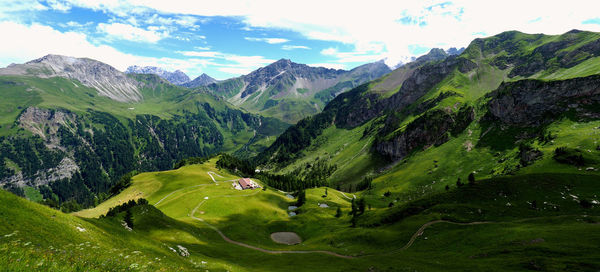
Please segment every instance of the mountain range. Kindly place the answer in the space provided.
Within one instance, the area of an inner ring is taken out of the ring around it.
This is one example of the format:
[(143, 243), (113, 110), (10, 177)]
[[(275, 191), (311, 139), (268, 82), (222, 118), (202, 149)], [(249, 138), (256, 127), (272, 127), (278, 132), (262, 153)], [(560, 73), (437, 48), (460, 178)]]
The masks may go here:
[(305, 117), (320, 112), (325, 104), (337, 95), (367, 81), (377, 78), (391, 71), (388, 66), (381, 62), (366, 64), (348, 71), (316, 67), (295, 63), (287, 59), (283, 59), (252, 72), (247, 75), (210, 84), (200, 89), (208, 91), (225, 98), (229, 102), (252, 112), (276, 118), (289, 123), (293, 123)]
[(190, 78), (183, 72), (179, 70), (172, 72), (167, 71), (161, 68), (152, 66), (145, 66), (143, 67), (135, 65), (134, 66), (130, 66), (126, 69), (125, 73), (149, 74), (155, 74), (173, 84), (177, 85), (181, 85), (189, 82)]
[[(600, 269), (599, 237), (600, 141), (600, 33), (574, 30), (559, 35), (529, 34), (510, 30), (490, 37), (474, 39), (465, 49), (435, 49), (392, 70), (382, 62), (369, 63), (349, 71), (307, 66), (283, 59), (240, 77), (213, 82), (206, 75), (197, 86), (183, 87), (171, 83), (151, 68), (128, 74), (95, 60), (54, 55), (0, 69), (0, 183), (4, 189), (31, 201), (0, 191), (0, 237), (1, 265), (9, 270), (55, 270), (280, 271), (284, 269), (303, 271), (594, 271)], [(261, 188), (242, 190), (247, 181)]]
[(195, 91), (174, 85), (154, 74), (125, 74), (107, 64), (94, 60), (55, 55), (49, 55), (23, 64), (11, 65), (0, 70), (0, 87), (3, 97), (1, 104), (3, 110), (0, 125), (0, 182), (5, 187), (33, 186), (45, 192), (45, 197), (62, 203), (70, 199), (83, 206), (93, 205), (95, 199), (102, 198), (121, 176), (131, 171), (169, 170), (178, 160), (190, 157), (201, 157), (224, 151), (232, 152), (251, 153), (261, 149), (288, 125), (276, 119), (259, 116), (236, 108), (211, 94)]

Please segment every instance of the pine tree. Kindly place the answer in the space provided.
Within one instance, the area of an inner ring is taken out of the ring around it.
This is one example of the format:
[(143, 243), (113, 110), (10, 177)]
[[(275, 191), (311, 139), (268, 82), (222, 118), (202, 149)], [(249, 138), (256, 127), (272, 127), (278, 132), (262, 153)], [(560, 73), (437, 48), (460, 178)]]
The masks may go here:
[(303, 205), (306, 201), (306, 195), (304, 190), (300, 190), (302, 191), (299, 191), (298, 195), (298, 199), (296, 205), (297, 206), (299, 207)]
[(468, 177), (468, 179), (469, 185), (473, 185), (475, 183), (475, 179), (474, 174), (475, 173), (471, 172)]
[(338, 207), (336, 211), (335, 217), (337, 218), (341, 217), (342, 213), (341, 209), (338, 205)]
[(360, 198), (357, 202), (358, 210), (359, 214), (363, 214), (365, 210), (366, 204), (366, 202), (364, 198)]
[(129, 228), (133, 228), (133, 217), (130, 209), (127, 209), (126, 212), (124, 219), (125, 222)]

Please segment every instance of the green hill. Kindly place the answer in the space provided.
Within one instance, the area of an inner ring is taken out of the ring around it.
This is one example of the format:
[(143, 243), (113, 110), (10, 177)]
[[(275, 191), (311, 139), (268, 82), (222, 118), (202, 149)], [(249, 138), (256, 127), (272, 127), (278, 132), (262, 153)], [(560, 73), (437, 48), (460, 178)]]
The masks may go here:
[[(362, 271), (370, 269), (377, 271), (417, 270), (422, 271), (444, 270), (457, 271), (486, 269), (507, 271), (537, 269), (553, 271), (598, 269), (600, 265), (596, 248), (600, 238), (597, 223), (600, 219), (597, 204), (597, 176), (580, 174), (532, 175), (481, 180), (432, 195), (405, 201), (370, 190), (356, 196), (366, 198), (370, 205), (358, 218), (356, 227), (350, 227), (350, 200), (353, 196), (332, 189), (316, 188), (307, 190), (305, 204), (294, 211), (299, 214), (290, 218), (288, 207), (296, 202), (275, 189), (240, 191), (231, 188), (231, 180), (239, 177), (215, 167), (216, 158), (201, 165), (189, 165), (173, 171), (145, 173), (134, 177), (131, 187), (94, 209), (78, 212), (78, 216), (95, 217), (106, 212), (112, 206), (129, 202), (132, 198), (145, 197), (151, 205), (137, 205), (130, 208), (133, 228), (129, 232), (123, 225), (126, 211), (98, 219), (86, 219), (56, 211), (0, 191), (0, 214), (5, 218), (0, 225), (0, 250), (4, 251), (0, 263), (11, 271), (22, 271), (30, 269), (62, 271), (153, 270), (275, 271), (291, 267), (298, 271)], [(302, 242), (296, 245), (282, 245), (271, 241), (270, 233), (290, 230), (301, 236)], [(335, 216), (337, 206), (343, 210), (339, 218)], [(389, 209), (387, 202), (397, 203)]]
[[(477, 170), (479, 176), (490, 177), (534, 169), (545, 169), (545, 163), (552, 163), (553, 150), (563, 145), (579, 148), (591, 156), (588, 167), (598, 168), (596, 143), (594, 126), (598, 126), (598, 104), (595, 74), (600, 72), (593, 63), (598, 51), (594, 49), (600, 37), (597, 33), (573, 31), (560, 35), (553, 36), (506, 32), (489, 38), (476, 40), (459, 56), (404, 66), (381, 78), (342, 94), (328, 104), (323, 113), (306, 119), (291, 127), (257, 157), (263, 168), (285, 173), (323, 157), (338, 167), (329, 180), (332, 187), (338, 186), (350, 190), (367, 175), (400, 177), (412, 183), (411, 179), (445, 179), (448, 184), (454, 182), (458, 176)], [(543, 155), (521, 161), (520, 156), (526, 156), (527, 150), (519, 149), (520, 145), (543, 151)], [(541, 57), (540, 67), (526, 68), (528, 58)], [(575, 61), (573, 54), (580, 55)]]
[[(190, 157), (203, 157), (222, 152), (235, 152), (243, 156), (252, 156), (269, 144), (288, 125), (276, 119), (260, 116), (243, 111), (213, 95), (172, 85), (155, 75), (126, 75), (105, 64), (93, 60), (51, 55), (26, 64), (11, 66), (0, 70), (0, 93), (3, 98), (0, 104), (0, 184), (22, 195), (23, 187), (39, 192), (55, 206), (62, 206), (66, 202), (70, 202), (69, 209), (75, 209), (79, 206), (87, 207), (103, 201), (108, 196), (110, 188), (119, 182), (120, 177), (131, 171), (147, 171), (171, 169), (178, 160)], [(99, 83), (112, 82), (104, 87), (95, 86)], [(41, 69), (51, 74), (39, 74), (36, 69)], [(129, 97), (139, 97), (139, 100), (125, 100)], [(74, 68), (69, 65), (70, 61), (79, 65)], [(75, 73), (71, 71), (85, 70), (89, 72)]]

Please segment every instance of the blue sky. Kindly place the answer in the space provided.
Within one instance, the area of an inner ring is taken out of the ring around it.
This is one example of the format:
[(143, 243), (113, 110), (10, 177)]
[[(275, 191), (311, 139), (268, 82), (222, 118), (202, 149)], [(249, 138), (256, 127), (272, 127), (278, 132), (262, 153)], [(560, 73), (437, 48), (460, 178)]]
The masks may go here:
[(359, 65), (384, 59), (389, 66), (425, 53), (433, 47), (449, 48), (467, 46), (472, 39), (496, 34), (508, 30), (518, 30), (530, 33), (560, 34), (574, 28), (600, 32), (600, 15), (596, 12), (600, 6), (596, 1), (572, 0), (565, 4), (558, 1), (436, 1), (316, 1), (312, 0), (298, 1), (255, 1), (121, 0), (96, 1), (92, 0), (0, 0), (0, 31), (5, 39), (0, 45), (0, 66), (25, 62), (51, 53), (98, 59), (124, 71), (129, 65), (154, 65), (170, 70), (180, 69), (192, 77), (205, 73), (219, 79), (242, 75), (282, 58), (309, 65), (343, 69), (350, 69)]

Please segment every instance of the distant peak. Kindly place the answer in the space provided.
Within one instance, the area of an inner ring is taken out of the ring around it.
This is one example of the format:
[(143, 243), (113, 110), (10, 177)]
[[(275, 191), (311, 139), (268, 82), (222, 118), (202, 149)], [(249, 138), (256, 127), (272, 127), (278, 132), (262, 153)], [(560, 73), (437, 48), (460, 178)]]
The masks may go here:
[(27, 62), (28, 63), (34, 63), (49, 62), (53, 63), (58, 62), (67, 62), (72, 63), (80, 59), (77, 58), (68, 56), (52, 54), (48, 54), (40, 58)]
[(569, 31), (564, 34), (575, 34), (579, 33), (584, 32), (584, 31), (576, 29), (573, 29)]

